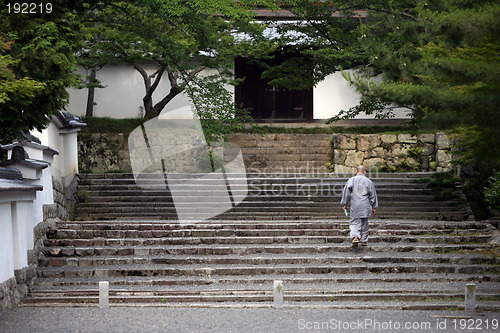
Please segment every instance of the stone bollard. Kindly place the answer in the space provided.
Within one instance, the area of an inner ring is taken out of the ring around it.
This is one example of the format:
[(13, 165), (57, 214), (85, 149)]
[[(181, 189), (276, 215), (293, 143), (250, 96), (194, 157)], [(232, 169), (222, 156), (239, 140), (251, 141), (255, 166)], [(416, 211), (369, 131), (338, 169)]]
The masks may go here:
[(476, 309), (476, 285), (472, 283), (468, 283), (470, 284), (466, 284), (465, 291), (465, 311), (475, 311)]
[(100, 281), (99, 284), (99, 307), (102, 308), (109, 308), (109, 282), (107, 281)]
[(274, 308), (283, 308), (284, 301), (283, 298), (283, 281), (277, 280), (275, 281), (274, 282), (274, 288), (273, 292), (274, 302)]

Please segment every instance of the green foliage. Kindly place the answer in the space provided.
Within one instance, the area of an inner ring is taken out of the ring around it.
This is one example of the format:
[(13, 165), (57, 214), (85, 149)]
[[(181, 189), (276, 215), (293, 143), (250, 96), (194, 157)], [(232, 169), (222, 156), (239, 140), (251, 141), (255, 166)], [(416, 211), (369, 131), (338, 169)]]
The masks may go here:
[(441, 173), (436, 173), (431, 175), (430, 178), (431, 179), (427, 186), (430, 188), (439, 187), (454, 188), (456, 184), (460, 182), (460, 179), (455, 176), (454, 176), (452, 172), (439, 172)]
[(244, 127), (243, 123), (249, 121), (251, 118), (245, 110), (235, 108), (231, 93), (226, 89), (224, 80), (221, 80), (219, 76), (206, 76), (190, 83), (185, 90), (193, 103), (195, 116), (199, 118), (202, 126), (203, 133), (208, 144), (215, 142), (225, 141), (229, 133), (241, 131)]
[[(404, 106), (410, 108), (415, 121), (420, 124), (430, 123), (453, 127), (459, 125), (478, 126), (482, 128), (499, 128), (500, 84), (499, 33), (496, 22), (500, 12), (500, 4), (490, 1), (484, 1), (472, 4), (467, 1), (438, 0), (430, 2), (416, 1), (414, 6), (407, 8), (412, 15), (405, 17), (393, 10), (390, 14), (373, 15), (362, 28), (365, 33), (362, 38), (366, 40), (365, 46), (372, 57), (373, 74), (382, 73), (385, 81), (381, 82), (367, 80), (362, 76), (346, 75), (363, 95), (363, 101), (360, 107), (343, 115), (351, 117), (366, 106), (368, 111), (383, 116), (387, 116), (387, 106), (391, 105)], [(498, 140), (498, 135), (486, 137), (490, 150), (488, 156), (493, 156), (495, 148), (494, 140)]]
[(415, 145), (407, 149), (408, 154), (411, 158), (412, 157), (417, 160), (420, 160), (423, 150), (423, 143), (422, 141), (418, 141)]
[[(457, 163), (465, 165), (472, 165), (478, 172), (483, 174), (487, 177), (493, 173), (491, 171), (500, 166), (500, 137), (498, 134), (498, 127), (491, 126), (481, 127), (477, 125), (457, 127), (451, 137), (454, 143), (454, 151), (457, 155)], [(493, 124), (496, 120), (492, 119)]]
[(436, 173), (430, 176), (431, 180), (428, 182), (426, 187), (431, 190), (431, 191), (436, 198), (436, 200), (444, 201), (457, 200), (459, 197), (455, 189), (456, 184), (460, 183), (460, 179), (454, 176), (452, 172), (442, 172), (440, 173)]
[(224, 165), (222, 158), (218, 155), (212, 153), (214, 152), (210, 150), (205, 154), (200, 157), (198, 164), (200, 171), (205, 172), (213, 172), (223, 167)]
[[(500, 31), (497, 26), (500, 9), (498, 1), (489, 0), (475, 1), (470, 0), (366, 1), (339, 1), (329, 2), (332, 7), (338, 9), (341, 14), (343, 6), (349, 5), (351, 10), (367, 8), (367, 17), (361, 21), (357, 29), (348, 28), (343, 31), (348, 36), (354, 31), (351, 48), (336, 48), (336, 43), (322, 44), (332, 52), (337, 52), (340, 60), (344, 55), (347, 61), (352, 54), (352, 49), (359, 48), (359, 66), (353, 67), (331, 62), (331, 71), (334, 66), (358, 69), (356, 73), (344, 71), (344, 77), (363, 95), (360, 104), (333, 117), (330, 122), (353, 118), (363, 112), (378, 118), (391, 118), (395, 107), (405, 107), (412, 111), (413, 124), (420, 128), (428, 126), (454, 130), (453, 151), (458, 157), (457, 163), (468, 166), (462, 174), (465, 178), (464, 187), (477, 218), (486, 218), (483, 188), (488, 185), (488, 179), (500, 165), (500, 76)], [(324, 38), (331, 25), (328, 21), (317, 21), (317, 40)], [(321, 69), (323, 59), (319, 56), (310, 58)], [(331, 34), (334, 40), (344, 41), (342, 36)], [(298, 4), (311, 2), (297, 0)], [(329, 6), (316, 6), (324, 9)]]
[(500, 172), (496, 172), (495, 176), (491, 177), (489, 182), (489, 186), (486, 188), (485, 193), (486, 200), (490, 206), (491, 207), (495, 209), (500, 209)]
[[(219, 79), (228, 81), (234, 79), (231, 70), (235, 55), (251, 52), (255, 45), (250, 43), (236, 41), (233, 32), (250, 32), (254, 35), (260, 32), (252, 22), (253, 12), (249, 9), (260, 4), (276, 9), (274, 2), (265, 0), (236, 2), (231, 0), (169, 1), (141, 0), (132, 2), (114, 1), (101, 2), (97, 10), (89, 12), (84, 22), (86, 23), (87, 42), (80, 55), (80, 64), (86, 68), (94, 68), (105, 65), (127, 63), (133, 66), (142, 76), (145, 89), (143, 100), (146, 121), (157, 116), (174, 97), (195, 85), (200, 85), (199, 90), (191, 89), (191, 99), (194, 92), (208, 93), (214, 97), (219, 87), (199, 76), (201, 71), (208, 68), (216, 70)], [(168, 80), (171, 89), (164, 95), (159, 95), (157, 88), (162, 80)], [(84, 86), (96, 84), (87, 80)]]
[(90, 196), (88, 192), (84, 190), (78, 190), (78, 191), (75, 195), (75, 200), (76, 198), (77, 202), (83, 203), (87, 201), (89, 197)]
[(364, 8), (364, 1), (336, 1), (320, 4), (316, 1), (306, 0), (282, 1), (284, 7), (295, 15), (294, 20), (277, 26), (276, 31), (279, 35), (274, 38), (276, 45), (268, 49), (267, 57), (272, 58), (277, 54), (289, 54), (294, 56), (272, 64), (260, 62), (264, 68), (263, 77), (269, 79), (271, 85), (285, 87), (292, 89), (304, 89), (312, 87), (323, 80), (330, 74), (344, 68), (348, 68), (364, 64), (367, 57), (366, 53), (358, 42), (358, 28), (359, 20), (354, 10)]
[[(76, 82), (76, 76), (73, 72), (75, 68), (75, 55), (81, 43), (80, 26), (76, 19), (77, 11), (81, 8), (77, 3), (62, 1), (53, 1), (53, 12), (49, 14), (8, 14), (6, 10), (0, 11), (0, 141), (4, 144), (18, 137), (21, 131), (27, 131), (35, 129), (41, 130), (48, 123), (50, 115), (57, 111), (62, 110), (67, 103), (68, 94), (65, 89)], [(4, 10), (5, 4), (0, 3)]]
[(390, 173), (401, 172), (417, 172), (421, 171), (421, 166), (419, 165), (410, 165), (406, 159), (404, 159), (398, 164), (392, 164), (386, 161), (380, 164), (381, 165), (377, 168), (378, 172), (386, 172)]
[(129, 119), (100, 118), (94, 117), (88, 117), (81, 120), (88, 125), (81, 129), (80, 133), (84, 134), (89, 133), (89, 134), (98, 133), (122, 133), (126, 135), (130, 134), (134, 129), (141, 125), (144, 121), (140, 119), (133, 118)]

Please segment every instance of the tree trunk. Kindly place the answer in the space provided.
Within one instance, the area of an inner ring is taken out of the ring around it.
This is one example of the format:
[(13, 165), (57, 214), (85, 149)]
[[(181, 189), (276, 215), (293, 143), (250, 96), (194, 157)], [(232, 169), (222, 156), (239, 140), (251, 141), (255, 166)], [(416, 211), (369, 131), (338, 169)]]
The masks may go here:
[[(93, 117), (94, 113), (93, 114), (94, 108), (95, 87), (92, 83), (88, 89), (88, 93), (86, 111), (86, 117)], [(96, 78), (96, 72), (95, 68), (91, 68), (90, 71), (90, 79), (91, 83), (95, 82)]]
[(184, 90), (180, 87), (176, 85), (177, 86), (171, 87), (169, 94), (166, 96), (159, 102), (145, 115), (145, 119), (148, 120), (159, 116), (162, 111), (167, 104), (176, 96)]
[[(183, 85), (179, 85), (178, 80), (179, 72), (172, 68), (160, 65), (158, 70), (149, 76), (146, 71), (139, 64), (135, 63), (134, 67), (141, 75), (143, 77), (146, 93), (143, 98), (143, 102), (145, 114), (144, 119), (149, 120), (158, 117), (168, 103), (176, 96), (184, 91), (184, 85), (188, 83), (184, 81)], [(152, 96), (159, 84), (166, 69), (170, 85), (170, 90), (167, 96), (166, 96), (154, 105)], [(194, 76), (203, 70), (206, 66), (202, 66), (193, 70), (190, 75)]]

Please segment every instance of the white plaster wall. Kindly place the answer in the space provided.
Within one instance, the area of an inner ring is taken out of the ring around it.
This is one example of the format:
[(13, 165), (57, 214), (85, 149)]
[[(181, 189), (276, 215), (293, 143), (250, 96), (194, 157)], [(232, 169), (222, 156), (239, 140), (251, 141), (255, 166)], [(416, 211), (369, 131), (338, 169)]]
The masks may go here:
[[(327, 119), (339, 114), (340, 110), (346, 110), (359, 104), (361, 96), (349, 83), (343, 76), (341, 72), (337, 72), (328, 76), (313, 89), (313, 111), (314, 119)], [(408, 112), (410, 110), (403, 108), (399, 108), (394, 111), (395, 118), (407, 118), (410, 116)], [(361, 113), (354, 119), (373, 119), (375, 115), (366, 115), (365, 113)], [(354, 70), (346, 70), (347, 73), (353, 74)], [(375, 81), (381, 81), (381, 77), (372, 79)]]
[(13, 277), (14, 277), (14, 246), (13, 241), (11, 207), (11, 202), (0, 202), (0, 284)]
[(20, 269), (28, 266), (27, 251), (33, 248), (33, 202), (29, 201), (19, 201), (11, 203), (12, 213), (12, 230), (14, 249), (14, 270)]
[[(142, 105), (142, 99), (145, 94), (145, 89), (142, 77), (132, 66), (126, 65), (119, 65), (117, 66), (106, 66), (96, 72), (96, 77), (106, 88), (96, 88), (94, 102), (94, 116), (98, 117), (125, 118), (135, 118), (139, 116)], [(88, 89), (69, 89), (70, 102), (66, 110), (76, 116), (84, 116), (86, 112), (86, 106), (88, 93)], [(153, 97), (154, 104), (159, 101), (161, 96), (167, 96), (170, 86), (165, 73)], [(146, 67), (148, 74), (154, 73), (155, 69), (152, 65)], [(80, 69), (78, 74), (85, 74), (85, 70)]]
[(34, 244), (33, 235), (33, 218), (34, 212), (33, 201), (35, 198), (35, 191), (22, 191), (11, 190), (0, 192), (0, 284), (14, 276), (14, 270), (20, 269), (28, 266), (28, 256), (27, 251), (33, 248)]
[[(36, 197), (34, 201), (32, 206), (25, 208), (30, 210), (30, 216), (32, 221), (30, 224), (31, 229), (35, 227), (39, 223), (43, 222), (43, 205), (48, 204), (54, 203), (53, 194), (53, 190), (51, 166), (50, 165), (41, 172), (40, 178), (32, 180), (25, 179), (25, 181), (30, 183), (34, 185), (42, 185), (44, 190), (36, 192)], [(22, 213), (24, 214), (24, 210)]]
[(68, 186), (72, 181), (76, 173), (78, 173), (78, 154), (77, 135), (77, 131), (72, 131), (68, 133), (60, 133), (59, 140), (60, 140), (59, 145), (60, 148), (59, 153), (61, 165), (60, 164), (61, 179), (64, 186)]
[[(58, 151), (60, 155), (54, 155), (53, 160), (51, 165), (51, 169), (50, 174), (59, 179), (61, 179), (61, 172), (63, 164), (62, 147), (60, 147), (59, 134), (59, 130), (55, 124), (50, 123), (48, 127), (41, 132), (35, 130), (31, 133), (40, 139), (42, 145), (48, 146)], [(45, 193), (45, 186), (44, 191)], [(49, 181), (52, 182), (52, 180)]]
[[(121, 65), (119, 66), (107, 66), (97, 72), (97, 77), (107, 88), (95, 89), (95, 102), (94, 115), (98, 117), (125, 118), (135, 118), (139, 115), (145, 90), (142, 77), (132, 66)], [(313, 90), (313, 119), (328, 119), (342, 111), (359, 104), (360, 96), (343, 77), (341, 71), (330, 75), (323, 81), (317, 84)], [(179, 94), (166, 107), (162, 114), (162, 118), (173, 118), (182, 119), (186, 117), (186, 110), (191, 105), (187, 95)], [(69, 89), (70, 98), (67, 110), (74, 115), (81, 116), (85, 115), (88, 90), (84, 89), (79, 90)], [(153, 97), (155, 103), (168, 93), (170, 85), (165, 75)], [(408, 116), (406, 110), (398, 110), (395, 118), (404, 118)], [(360, 114), (356, 119), (372, 119), (373, 115)], [(204, 70), (202, 75), (213, 74), (215, 70)], [(148, 73), (154, 73), (154, 68), (149, 66)], [(228, 85), (228, 89), (234, 92), (234, 87)], [(85, 70), (80, 70), (80, 74), (84, 74)]]
[[(48, 167), (52, 169), (42, 175), (43, 180), (41, 184), (45, 188), (45, 184), (52, 184), (52, 176), (64, 183), (64, 179), (69, 179), (69, 183), (73, 179), (73, 175), (78, 172), (78, 158), (77, 133), (79, 129), (61, 130), (55, 125), (52, 122), (48, 127), (41, 132), (33, 131), (32, 133), (39, 138), (42, 144), (57, 150), (59, 154), (53, 156), (53, 163)], [(49, 194), (48, 192), (43, 196), (53, 196), (52, 186)]]
[[(360, 94), (355, 91), (344, 78), (340, 72), (332, 74), (325, 78), (325, 80), (317, 84), (313, 91), (313, 115), (315, 119), (327, 119), (339, 113), (342, 109), (346, 110), (358, 104), (360, 100)], [(361, 115), (357, 118), (363, 118), (367, 115)]]

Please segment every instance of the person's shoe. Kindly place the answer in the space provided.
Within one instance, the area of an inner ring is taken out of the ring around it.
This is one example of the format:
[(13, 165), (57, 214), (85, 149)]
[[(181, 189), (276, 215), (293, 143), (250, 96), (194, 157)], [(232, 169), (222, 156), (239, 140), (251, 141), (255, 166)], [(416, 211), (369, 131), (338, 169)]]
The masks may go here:
[(361, 245), (363, 246), (367, 246), (368, 245), (367, 242), (362, 242)]
[(359, 241), (358, 237), (354, 237), (352, 241), (352, 245), (353, 247), (357, 247), (359, 243)]

